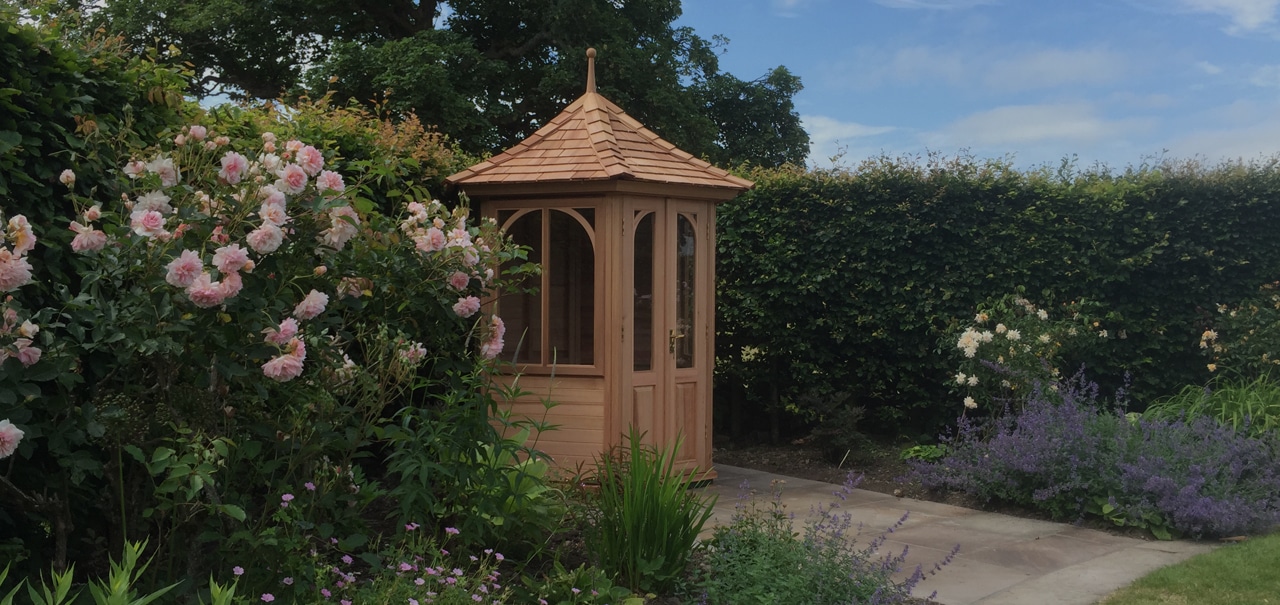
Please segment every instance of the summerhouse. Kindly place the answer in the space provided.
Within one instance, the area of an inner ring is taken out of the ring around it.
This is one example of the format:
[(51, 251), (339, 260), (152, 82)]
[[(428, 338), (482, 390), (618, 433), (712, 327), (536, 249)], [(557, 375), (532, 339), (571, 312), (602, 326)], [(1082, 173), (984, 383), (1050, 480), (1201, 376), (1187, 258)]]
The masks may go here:
[[(536, 293), (501, 292), (494, 303), (508, 329), (503, 359), (516, 362), (515, 374), (501, 379), (516, 380), (524, 395), (505, 403), (515, 412), (560, 426), (537, 437), (537, 448), (551, 455), (559, 468), (571, 472), (622, 441), (630, 426), (646, 433), (646, 441), (667, 445), (682, 437), (677, 464), (711, 473), (711, 386), (714, 357), (715, 205), (753, 187), (753, 183), (697, 159), (657, 136), (595, 90), (594, 49), (590, 49), (585, 93), (529, 138), (502, 153), (447, 178), (447, 183), (465, 193), (483, 216), (495, 219), (516, 242), (531, 248), (529, 259), (542, 265), (542, 274), (528, 278)], [(545, 412), (543, 398), (559, 404)]]

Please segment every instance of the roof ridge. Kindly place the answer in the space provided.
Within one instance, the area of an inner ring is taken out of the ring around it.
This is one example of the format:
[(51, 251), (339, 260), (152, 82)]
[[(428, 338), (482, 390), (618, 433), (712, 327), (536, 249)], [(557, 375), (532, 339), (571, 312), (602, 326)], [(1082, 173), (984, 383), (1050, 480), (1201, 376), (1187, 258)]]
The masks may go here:
[(602, 169), (610, 176), (632, 175), (632, 171), (614, 133), (613, 124), (613, 116), (608, 106), (613, 104), (593, 90), (581, 96), (584, 122), (588, 133), (588, 140)]

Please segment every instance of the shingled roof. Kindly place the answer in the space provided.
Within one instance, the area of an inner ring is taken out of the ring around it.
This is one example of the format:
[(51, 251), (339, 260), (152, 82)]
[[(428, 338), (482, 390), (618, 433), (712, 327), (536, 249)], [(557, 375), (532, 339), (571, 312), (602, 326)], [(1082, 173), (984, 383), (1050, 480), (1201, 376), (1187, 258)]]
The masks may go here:
[(580, 181), (630, 180), (655, 183), (685, 185), (744, 191), (754, 186), (752, 182), (732, 175), (679, 149), (655, 134), (596, 91), (594, 73), (594, 49), (588, 49), (587, 91), (548, 123), (525, 140), (500, 154), (446, 178), (448, 184), (464, 187), (471, 184), (558, 183)]

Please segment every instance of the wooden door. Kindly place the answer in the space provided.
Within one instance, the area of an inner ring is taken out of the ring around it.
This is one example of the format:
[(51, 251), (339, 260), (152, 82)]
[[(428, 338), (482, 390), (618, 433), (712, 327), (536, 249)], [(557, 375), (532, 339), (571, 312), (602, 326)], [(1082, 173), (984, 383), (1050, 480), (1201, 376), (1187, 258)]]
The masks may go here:
[(624, 368), (631, 371), (622, 420), (646, 434), (647, 442), (667, 446), (679, 438), (683, 441), (676, 462), (684, 467), (709, 465), (709, 418), (710, 414), (712, 267), (708, 204), (670, 200), (637, 200), (629, 204), (624, 240), (625, 260), (632, 293), (624, 334)]

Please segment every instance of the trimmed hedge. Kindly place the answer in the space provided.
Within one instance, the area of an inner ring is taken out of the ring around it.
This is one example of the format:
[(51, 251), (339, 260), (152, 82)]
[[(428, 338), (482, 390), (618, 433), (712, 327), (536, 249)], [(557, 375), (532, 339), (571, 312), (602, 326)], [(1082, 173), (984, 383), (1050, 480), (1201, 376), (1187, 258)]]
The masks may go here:
[(1019, 291), (1053, 311), (1054, 304), (1087, 299), (1103, 308), (1111, 342), (1091, 359), (1069, 360), (1088, 365), (1091, 377), (1116, 387), (1130, 374), (1134, 400), (1140, 403), (1208, 378), (1197, 340), (1217, 304), (1243, 300), (1280, 275), (1280, 169), (1275, 161), (1218, 165), (1167, 161), (1114, 173), (1104, 168), (1018, 171), (1002, 160), (950, 159), (873, 159), (852, 170), (807, 171), (791, 168), (751, 171), (756, 189), (720, 207), (718, 225), (717, 411), (735, 437), (751, 429), (745, 418), (771, 418), (774, 428), (789, 410), (810, 421), (832, 413), (813, 410), (813, 402), (849, 394), (847, 405), (865, 406), (878, 431), (930, 434), (959, 411), (944, 385), (951, 372), (952, 345), (940, 338), (962, 318), (970, 318), (979, 302)]

